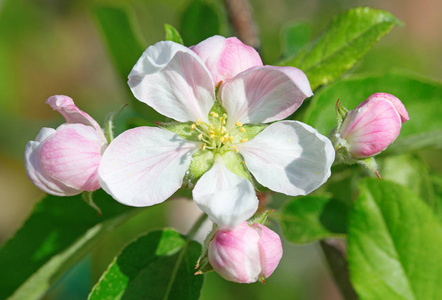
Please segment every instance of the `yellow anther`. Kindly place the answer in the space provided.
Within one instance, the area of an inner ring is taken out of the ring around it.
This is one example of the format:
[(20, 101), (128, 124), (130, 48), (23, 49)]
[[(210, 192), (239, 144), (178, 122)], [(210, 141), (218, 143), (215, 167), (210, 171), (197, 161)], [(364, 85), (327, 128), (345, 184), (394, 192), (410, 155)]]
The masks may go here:
[(209, 113), (214, 117), (219, 117), (219, 115), (217, 113), (213, 112)]
[(196, 124), (192, 124), (190, 128), (192, 130), (194, 130), (196, 126)]
[(219, 140), (222, 144), (224, 141), (224, 137), (220, 137)]
[(240, 122), (238, 120), (236, 123), (235, 121), (235, 126), (236, 126), (240, 127), (244, 125)]
[(245, 164), (245, 161), (241, 162), (244, 164)]
[(210, 133), (209, 136), (212, 140), (215, 136), (215, 134), (214, 133)]
[(204, 150), (206, 149), (206, 144), (202, 144), (201, 149)]
[(225, 132), (227, 132), (227, 131), (226, 127), (222, 126), (222, 130)]
[(242, 140), (241, 138), (240, 143), (244, 143), (248, 141), (248, 139), (246, 138), (243, 139)]
[(223, 118), (221, 117), (219, 117), (219, 121), (222, 122), (223, 120)]
[(233, 142), (233, 139), (235, 139), (231, 136), (229, 136), (229, 142)]
[(223, 118), (222, 124), (225, 125), (226, 124), (226, 120), (224, 119)]
[(224, 118), (227, 118), (227, 114), (225, 112), (223, 115)]
[(246, 130), (244, 127), (240, 127), (239, 130), (239, 131), (243, 133), (247, 131)]
[(215, 128), (211, 123), (209, 126), (210, 129), (214, 130)]
[(237, 153), (238, 153), (238, 149), (234, 146), (232, 146), (232, 149)]
[(198, 134), (198, 139), (201, 140), (202, 140), (203, 136), (202, 132), (199, 136)]
[(196, 125), (200, 125), (201, 121), (201, 118), (198, 118), (196, 121)]

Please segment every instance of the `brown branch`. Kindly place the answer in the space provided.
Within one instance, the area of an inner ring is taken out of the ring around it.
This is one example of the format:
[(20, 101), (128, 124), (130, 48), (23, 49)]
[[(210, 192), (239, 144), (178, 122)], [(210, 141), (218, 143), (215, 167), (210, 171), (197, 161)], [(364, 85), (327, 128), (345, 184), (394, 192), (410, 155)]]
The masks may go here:
[(229, 20), (233, 27), (236, 35), (240, 40), (246, 44), (251, 46), (257, 49), (260, 47), (260, 41), (257, 27), (252, 15), (252, 10), (250, 4), (247, 0), (224, 0)]
[(358, 298), (349, 280), (349, 275), (348, 264), (346, 258), (347, 255), (345, 242), (341, 240), (335, 239), (330, 238), (330, 239), (321, 240), (320, 243), (322, 249), (325, 255), (325, 257), (329, 265), (335, 281), (344, 299), (349, 300), (357, 300)]

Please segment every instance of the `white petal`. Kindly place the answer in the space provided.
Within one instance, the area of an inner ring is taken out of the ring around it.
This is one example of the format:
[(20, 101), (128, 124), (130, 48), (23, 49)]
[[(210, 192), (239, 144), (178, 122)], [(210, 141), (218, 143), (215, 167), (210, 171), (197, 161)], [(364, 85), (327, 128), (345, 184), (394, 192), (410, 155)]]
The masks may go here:
[(208, 214), (209, 218), (221, 228), (225, 228), (232, 229), (253, 216), (257, 209), (259, 203), (252, 185), (250, 181), (231, 172), (226, 167), (218, 155), (212, 168), (206, 173), (202, 177), (197, 183), (193, 191), (194, 200), (203, 211)]
[(258, 182), (267, 187), (275, 191), (294, 196), (299, 195), (305, 195), (311, 192), (323, 184), (329, 177), (331, 173), (330, 169), (333, 162), (335, 152), (329, 139), (323, 136), (310, 126), (300, 122), (294, 121), (283, 121), (270, 125), (253, 139), (245, 143), (236, 145), (238, 149), (243, 156), (247, 167), (255, 177)]
[(197, 54), (188, 48), (173, 42), (168, 41), (164, 41), (147, 48), (130, 73), (128, 83), (132, 91), (136, 98), (152, 107), (160, 113), (181, 122), (192, 121), (196, 121), (198, 117), (204, 121), (208, 121), (208, 114), (214, 103), (215, 98), (214, 93), (214, 85), (209, 71)]
[(75, 105), (73, 100), (69, 97), (64, 95), (55, 95), (47, 99), (46, 103), (50, 105), (52, 109), (58, 111), (65, 119), (67, 123), (71, 123), (73, 124), (78, 123), (94, 127), (102, 143), (103, 148), (107, 145), (107, 141), (101, 128), (99, 124), (90, 116), (86, 113), (81, 110)]
[(221, 95), (220, 100), (229, 117), (227, 125), (228, 129), (232, 128), (234, 123), (238, 121), (242, 123), (266, 123), (283, 119), (293, 113), (302, 103), (306, 97), (310, 97), (312, 93), (309, 82), (305, 74), (301, 70), (291, 67), (284, 67), (265, 66), (261, 67), (254, 67), (239, 74), (224, 84), (221, 88)]
[(199, 147), (198, 143), (190, 142), (169, 131), (157, 128), (147, 127), (139, 127), (126, 131), (113, 140), (103, 155), (99, 168), (100, 183), (103, 189), (110, 194), (118, 201), (124, 204), (134, 206), (149, 206), (162, 202), (171, 196), (182, 184), (183, 178), (190, 165), (192, 155)]
[(51, 128), (42, 128), (35, 141), (28, 142), (25, 149), (25, 170), (28, 177), (38, 188), (49, 194), (57, 196), (72, 196), (81, 193), (82, 191), (65, 185), (49, 175), (42, 165), (40, 154), (42, 146), (45, 140), (49, 138), (57, 132)]

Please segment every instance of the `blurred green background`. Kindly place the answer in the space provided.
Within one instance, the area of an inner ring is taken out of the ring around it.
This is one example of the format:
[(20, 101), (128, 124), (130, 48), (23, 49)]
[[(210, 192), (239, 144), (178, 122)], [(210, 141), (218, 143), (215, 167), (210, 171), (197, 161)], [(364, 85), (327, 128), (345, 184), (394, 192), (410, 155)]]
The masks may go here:
[[(93, 6), (104, 1), (70, 0), (0, 0), (0, 191), (0, 244), (12, 236), (29, 214), (34, 204), (44, 194), (27, 180), (23, 165), (23, 154), (26, 143), (34, 139), (42, 127), (56, 127), (64, 121), (44, 102), (50, 95), (63, 94), (72, 97), (77, 105), (101, 123), (105, 116), (128, 102), (125, 83), (121, 81), (113, 65), (93, 14)], [(312, 38), (324, 28), (334, 15), (348, 8), (364, 5), (387, 10), (404, 22), (404, 27), (396, 28), (375, 46), (350, 73), (381, 72), (392, 69), (406, 69), (441, 81), (442, 25), (442, 0), (401, 0), (354, 1), (298, 0), (251, 0), (253, 15), (258, 26), (261, 43), (260, 53), (265, 64), (273, 64), (281, 55), (281, 33), (284, 27), (294, 22), (306, 21), (312, 25)], [(320, 250), (316, 245), (297, 246), (292, 244), (284, 243), (285, 254), (279, 268), (266, 284), (241, 285), (226, 282), (213, 272), (207, 275), (201, 299), (228, 299), (232, 298), (259, 299), (341, 299), (329, 275)], [(191, 202), (183, 200), (173, 200), (149, 209), (105, 238), (97, 249), (80, 264), (69, 272), (48, 294), (47, 299), (84, 299), (94, 283), (112, 258), (127, 241), (140, 233), (165, 226), (173, 226), (184, 232), (196, 217), (197, 211)], [(183, 16), (191, 1), (177, 0), (167, 0), (119, 1), (115, 0), (104, 3), (125, 3), (134, 11), (145, 46), (164, 39), (164, 23), (169, 23), (179, 30)]]

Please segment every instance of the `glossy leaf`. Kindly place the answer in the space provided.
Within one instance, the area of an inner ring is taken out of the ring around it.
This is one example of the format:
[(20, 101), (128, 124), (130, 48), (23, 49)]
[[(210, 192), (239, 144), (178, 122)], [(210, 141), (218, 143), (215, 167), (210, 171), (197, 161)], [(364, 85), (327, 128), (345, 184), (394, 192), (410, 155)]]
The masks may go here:
[(392, 14), (385, 11), (366, 7), (358, 7), (344, 12), (336, 16), (321, 35), (317, 37), (314, 41), (303, 48), (295, 57), (281, 61), (279, 65), (287, 65), (299, 68), (305, 72), (309, 80), (313, 90), (322, 85), (328, 84), (340, 77), (360, 60), (363, 56), (377, 41), (391, 30), (393, 26), (401, 23)]
[(402, 154), (404, 155), (390, 156), (378, 161), (379, 171), (383, 179), (398, 183), (405, 186), (411, 190), (428, 204), (431, 209), (435, 212), (439, 210), (432, 179), (429, 172), (429, 167), (416, 157), (408, 154)]
[(198, 299), (204, 279), (203, 275), (195, 275), (195, 265), (201, 252), (201, 245), (194, 241), (189, 241), (183, 236), (171, 229), (163, 229), (165, 230), (152, 232), (140, 238), (128, 245), (109, 267), (91, 293), (89, 300), (119, 299)]
[(347, 205), (339, 200), (333, 199), (326, 197), (307, 196), (295, 198), (288, 202), (283, 209), (281, 215), (281, 224), (286, 239), (294, 243), (307, 243), (333, 236), (338, 237), (346, 233), (347, 227)]
[(348, 110), (354, 109), (360, 102), (366, 100), (372, 93), (381, 92), (393, 94), (402, 101), (410, 116), (410, 120), (402, 124), (401, 132), (397, 140), (383, 153), (401, 153), (431, 146), (441, 148), (442, 144), (442, 104), (442, 84), (416, 76), (402, 74), (397, 72), (393, 72), (382, 75), (368, 75), (341, 80), (325, 88), (316, 94), (306, 114), (305, 122), (317, 129), (321, 133), (327, 136), (336, 124), (335, 104), (338, 98)]
[(166, 34), (166, 40), (175, 42), (181, 44), (183, 44), (183, 40), (181, 36), (177, 30), (171, 25), (169, 24), (165, 24), (164, 26)]
[(226, 22), (225, 17), (215, 1), (199, 0), (192, 0), (189, 6), (185, 10), (182, 15), (180, 28), (180, 32), (186, 46), (194, 45), (213, 35), (222, 34), (225, 32)]
[(117, 6), (103, 5), (95, 5), (93, 12), (107, 46), (109, 52), (119, 74), (123, 82), (127, 82), (127, 77), (135, 64), (145, 49), (145, 45), (142, 41), (138, 26), (135, 21), (135, 16), (133, 11), (127, 6), (121, 5)]
[(160, 121), (166, 118), (155, 111), (155, 110), (137, 100), (132, 94), (127, 84), (128, 76), (135, 64), (141, 56), (146, 47), (142, 41), (136, 21), (134, 12), (127, 6), (122, 3), (118, 5), (96, 4), (93, 11), (97, 24), (102, 34), (103, 39), (106, 45), (117, 72), (126, 91), (127, 95), (135, 109), (151, 121), (159, 120)]
[(303, 47), (307, 44), (310, 38), (311, 31), (311, 27), (310, 23), (306, 22), (301, 22), (297, 23), (294, 23), (287, 26), (283, 29), (282, 34), (282, 57), (290, 57), (296, 54)]
[(360, 182), (359, 188), (360, 194), (354, 205), (349, 217), (348, 242), (348, 256), (351, 280), (360, 299), (424, 299), (428, 300), (437, 299), (442, 295), (442, 287), (440, 283), (442, 279), (442, 253), (440, 249), (442, 242), (442, 229), (440, 224), (425, 204), (412, 192), (400, 185), (385, 180), (367, 179)]
[(81, 199), (81, 195), (70, 197), (45, 196), (35, 207), (31, 215), (22, 227), (0, 250), (0, 300), (8, 297), (17, 289), (12, 299), (40, 299), (48, 288), (70, 267), (81, 259), (92, 246), (97, 237), (116, 226), (137, 210), (120, 204), (101, 190), (94, 193), (94, 201), (102, 211), (101, 217), (97, 217), (97, 212)]

